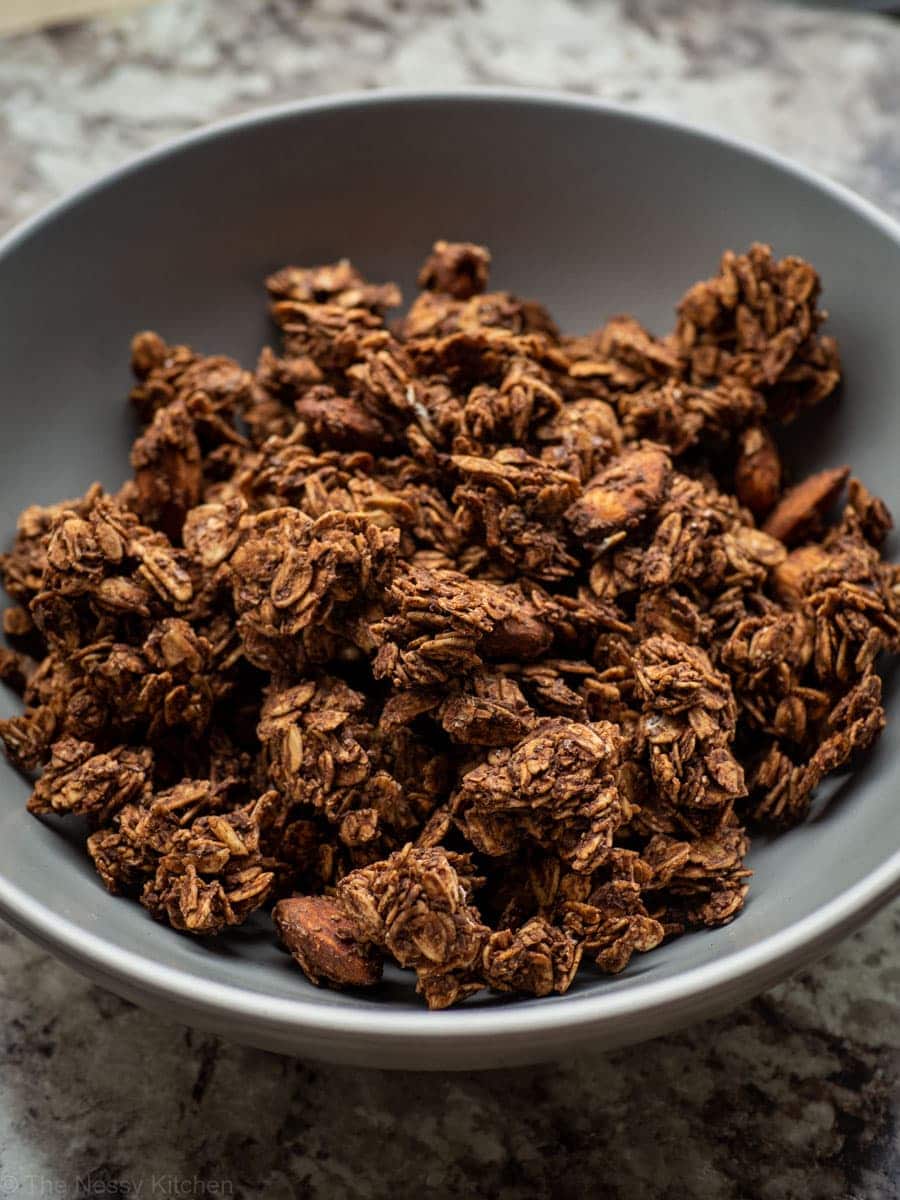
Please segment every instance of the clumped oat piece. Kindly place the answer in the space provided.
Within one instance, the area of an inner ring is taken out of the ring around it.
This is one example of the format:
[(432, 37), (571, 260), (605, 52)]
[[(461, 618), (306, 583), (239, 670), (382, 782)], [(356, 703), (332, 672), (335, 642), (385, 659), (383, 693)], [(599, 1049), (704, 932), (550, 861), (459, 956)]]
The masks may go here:
[[(372, 988), (389, 962), (415, 971), (426, 1004), (440, 1009), (485, 989), (542, 996), (566, 992), (583, 962), (613, 974), (669, 937), (733, 920), (747, 896), (749, 828), (784, 828), (804, 819), (821, 781), (870, 747), (885, 724), (879, 661), (900, 651), (897, 569), (881, 558), (891, 514), (845, 467), (822, 470), (787, 489), (776, 431), (835, 390), (841, 370), (811, 265), (760, 246), (724, 255), (717, 275), (687, 290), (671, 334), (658, 338), (627, 314), (582, 337), (562, 336), (541, 304), (487, 288), (491, 254), (477, 244), (437, 241), (418, 274), (421, 292), (403, 318), (386, 322), (401, 298), (396, 285), (369, 282), (349, 261), (279, 270), (265, 282), (281, 345), (263, 350), (254, 371), (143, 331), (132, 340), (133, 404), (143, 425), (132, 448), (133, 477), (114, 495), (95, 483), (82, 498), (24, 511), (0, 572), (12, 602), (3, 615), (0, 679), (22, 695), (23, 712), (0, 724), (8, 758), (33, 778), (30, 811), (81, 818), (91, 859), (108, 891), (139, 899), (153, 917), (194, 936), (214, 936), (268, 908), (279, 938), (312, 983)], [(846, 508), (830, 514), (846, 485)]]
[(391, 578), (397, 538), (394, 530), (383, 531), (362, 515), (331, 511), (314, 520), (297, 508), (275, 508), (246, 519), (245, 533), (230, 558), (229, 568), (237, 626), (246, 657), (257, 667), (274, 672), (282, 667), (300, 673), (311, 663), (326, 661), (336, 653), (355, 614)]
[(635, 682), (643, 707), (639, 733), (648, 746), (650, 770), (660, 801), (674, 809), (707, 810), (727, 807), (745, 794), (743, 771), (732, 751), (737, 721), (737, 709), (729, 679), (713, 668), (705, 651), (666, 635), (654, 635), (639, 643), (635, 657)]
[(458, 300), (466, 300), (486, 289), (490, 263), (490, 254), (486, 248), (470, 243), (449, 243), (445, 241), (437, 241), (434, 246), (431, 254), (420, 269), (417, 281), (420, 288), (429, 291), (447, 294)]
[(350, 873), (338, 884), (337, 897), (361, 931), (361, 937), (388, 951), (400, 965), (416, 969), (419, 989), (431, 1007), (444, 1008), (484, 986), (479, 977), (480, 955), (489, 931), (470, 902), (471, 891), (478, 881), (473, 876), (469, 856), (446, 852), (438, 847), (415, 848), (409, 844), (388, 859)]
[(607, 721), (587, 726), (559, 717), (542, 720), (519, 744), (490, 753), (484, 762), (464, 775), (452, 805), (472, 845), (491, 857), (517, 851), (522, 843), (532, 840), (547, 850), (553, 850), (575, 870), (587, 875), (604, 864), (617, 830), (629, 820), (632, 809), (617, 787), (616, 778), (623, 743), (619, 729)]
[(769, 412), (778, 420), (791, 420), (832, 393), (840, 382), (840, 361), (834, 340), (817, 332), (828, 315), (818, 308), (820, 281), (812, 265), (792, 255), (776, 261), (769, 246), (756, 243), (742, 256), (729, 251), (723, 255), (718, 276), (690, 287), (679, 305), (679, 320), (672, 339), (678, 353), (688, 361), (691, 381), (702, 383), (737, 380), (760, 391)]

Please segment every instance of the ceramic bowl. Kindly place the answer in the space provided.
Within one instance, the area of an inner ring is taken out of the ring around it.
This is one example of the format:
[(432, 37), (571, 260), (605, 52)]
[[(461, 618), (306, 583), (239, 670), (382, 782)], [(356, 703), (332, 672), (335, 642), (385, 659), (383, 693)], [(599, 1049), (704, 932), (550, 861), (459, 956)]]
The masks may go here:
[[(723, 137), (574, 97), (483, 90), (456, 94), (370, 94), (311, 101), (243, 116), (148, 153), (39, 215), (0, 243), (0, 541), (8, 542), (21, 507), (80, 494), (95, 478), (115, 487), (126, 477), (133, 422), (127, 406), (129, 337), (141, 327), (250, 364), (269, 337), (261, 280), (286, 262), (316, 263), (347, 255), (373, 279), (397, 279), (411, 295), (416, 266), (436, 237), (476, 240), (492, 247), (496, 285), (546, 301), (564, 329), (592, 329), (613, 312), (632, 312), (657, 331), (671, 327), (674, 302), (688, 283), (714, 272), (722, 250), (765, 239), (780, 253), (803, 254), (818, 267), (847, 372), (841, 400), (802, 424), (789, 451), (793, 466), (849, 464), (898, 511), (900, 507), (900, 341), (896, 328), (900, 229), (863, 199), (778, 157)], [(314, 989), (278, 948), (263, 916), (218, 941), (195, 941), (154, 922), (140, 906), (107, 895), (82, 849), (83, 831), (75, 821), (37, 820), (25, 813), (27, 784), (0, 762), (0, 915), (59, 958), (108, 988), (172, 1018), (270, 1049), (365, 1065), (429, 1068), (485, 1067), (547, 1059), (582, 1046), (609, 1047), (657, 1035), (740, 1002), (820, 954), (897, 892), (900, 881), (900, 722), (889, 681), (889, 728), (855, 776), (834, 782), (804, 826), (752, 849), (753, 885), (745, 912), (728, 928), (692, 934), (634, 961), (618, 978), (584, 972), (567, 996), (543, 999), (477, 997), (455, 1011), (427, 1012), (399, 971), (370, 997)], [(3, 693), (4, 716), (15, 710), (15, 700)]]

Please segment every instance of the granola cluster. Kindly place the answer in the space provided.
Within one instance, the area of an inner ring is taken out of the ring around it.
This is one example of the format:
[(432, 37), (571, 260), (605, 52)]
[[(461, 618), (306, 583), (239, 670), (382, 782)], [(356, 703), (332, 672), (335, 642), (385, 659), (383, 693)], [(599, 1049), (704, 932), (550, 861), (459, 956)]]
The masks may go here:
[(884, 725), (878, 658), (899, 651), (898, 571), (880, 556), (892, 520), (882, 503), (840, 467), (791, 483), (778, 451), (777, 429), (833, 393), (841, 377), (836, 345), (822, 331), (818, 276), (810, 265), (757, 244), (684, 294), (673, 332), (659, 339), (625, 315), (582, 337), (561, 336), (543, 306), (488, 287), (490, 255), (482, 246), (437, 242), (419, 274), (421, 292), (403, 318), (385, 317), (401, 300), (394, 284), (370, 284), (348, 263), (280, 270), (266, 282), (281, 347), (264, 350), (254, 371), (141, 332), (132, 342), (133, 404), (143, 427), (132, 449), (133, 478), (112, 495), (96, 484), (79, 500), (26, 510), (0, 568), (9, 596), (0, 677), (23, 694), (24, 711), (0, 725), (10, 761), (35, 778), (30, 810), (83, 817), (89, 854), (110, 891), (138, 897), (153, 916), (193, 935), (213, 935), (268, 907), (282, 941), (314, 984), (373, 986), (388, 960), (415, 971), (426, 1003), (442, 1008), (485, 988), (543, 996), (568, 989), (582, 961), (612, 973), (672, 935), (733, 919), (747, 895), (748, 827), (783, 828), (804, 819), (818, 783), (872, 743)]

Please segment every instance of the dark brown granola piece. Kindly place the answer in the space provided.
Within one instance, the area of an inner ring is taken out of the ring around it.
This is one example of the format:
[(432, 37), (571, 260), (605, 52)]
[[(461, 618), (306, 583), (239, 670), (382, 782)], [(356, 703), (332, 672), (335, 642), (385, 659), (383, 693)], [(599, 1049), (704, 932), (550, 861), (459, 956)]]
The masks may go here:
[(875, 547), (881, 547), (893, 527), (893, 521), (890, 513), (885, 504), (879, 497), (872, 495), (861, 481), (852, 477), (849, 481), (848, 492), (849, 508), (859, 524), (863, 536)]
[(417, 282), (420, 288), (449, 295), (458, 300), (466, 300), (486, 289), (491, 258), (489, 251), (484, 247), (468, 243), (451, 243), (441, 240), (434, 244), (431, 254), (420, 269)]
[(641, 897), (641, 884), (629, 879), (614, 879), (593, 889), (582, 899), (576, 897), (564, 899), (559, 910), (563, 929), (582, 945), (584, 953), (591, 955), (597, 966), (606, 973), (616, 974), (625, 969), (634, 953), (650, 951), (661, 943), (665, 931), (659, 921), (649, 915)]
[(483, 763), (464, 775), (454, 804), (465, 832), (476, 847), (488, 855), (502, 855), (516, 849), (524, 838), (556, 851), (574, 870), (587, 873), (604, 864), (617, 830), (631, 818), (631, 808), (617, 787), (616, 774), (622, 750), (621, 736), (615, 725), (603, 722), (591, 726), (556, 718), (544, 721), (513, 748), (493, 751)]
[(443, 1008), (484, 986), (477, 976), (481, 952), (489, 932), (470, 902), (471, 877), (468, 859), (437, 848), (415, 848), (409, 844), (385, 861), (350, 873), (338, 885), (338, 897), (366, 939), (388, 951), (401, 966), (416, 968), (419, 988), (431, 1008)]
[(737, 381), (706, 388), (693, 386), (677, 378), (670, 378), (659, 384), (651, 384), (634, 393), (623, 393), (618, 397), (617, 405), (625, 437), (630, 441), (647, 438), (665, 445), (677, 456), (698, 445), (715, 450), (727, 445), (734, 435), (764, 413), (765, 405), (759, 394)]
[(355, 610), (390, 579), (398, 540), (361, 516), (332, 511), (314, 521), (296, 508), (274, 508), (248, 520), (242, 540), (229, 561), (234, 603), (245, 654), (256, 666), (276, 672), (289, 664), (301, 671), (308, 662), (323, 662), (332, 654)]
[(652, 774), (661, 797), (674, 807), (707, 809), (728, 806), (746, 793), (743, 771), (732, 750), (738, 710), (727, 678), (713, 668), (705, 651), (665, 635), (650, 637), (636, 648), (635, 681), (644, 704), (640, 731), (647, 744)]
[(170, 538), (179, 539), (185, 516), (201, 499), (203, 480), (201, 448), (190, 413), (183, 401), (176, 401), (157, 410), (148, 428), (133, 444), (131, 459), (135, 472), (136, 508), (144, 521), (159, 526)]
[(92, 745), (67, 737), (54, 744), (50, 761), (36, 785), (28, 804), (29, 810), (35, 813), (61, 812), (90, 815), (103, 822), (125, 804), (138, 800), (149, 791), (152, 755), (149, 749), (133, 749), (118, 747), (108, 753), (96, 754)]
[(691, 377), (698, 382), (733, 377), (762, 392), (774, 417), (789, 421), (805, 408), (817, 404), (834, 390), (840, 380), (840, 364), (834, 340), (817, 332), (826, 315), (816, 306), (821, 284), (811, 264), (792, 256), (776, 261), (767, 245), (754, 244), (745, 255), (725, 252), (718, 277), (694, 285), (682, 298), (674, 341), (679, 353), (689, 360)]
[(22, 694), (33, 671), (34, 664), (23, 654), (0, 646), (0, 681), (6, 684), (15, 691)]
[(582, 944), (564, 930), (549, 923), (545, 918), (539, 916), (531, 919), (517, 930), (503, 929), (490, 935), (483, 951), (483, 971), (486, 982), (495, 990), (527, 993), (536, 996), (545, 996), (554, 992), (563, 993), (567, 991), (577, 971), (582, 956)]
[(320, 304), (334, 303), (347, 308), (370, 308), (377, 311), (397, 306), (401, 301), (401, 293), (395, 284), (375, 285), (368, 283), (346, 258), (335, 263), (312, 268), (285, 267), (271, 275), (266, 281), (267, 290), (273, 301), (287, 300)]

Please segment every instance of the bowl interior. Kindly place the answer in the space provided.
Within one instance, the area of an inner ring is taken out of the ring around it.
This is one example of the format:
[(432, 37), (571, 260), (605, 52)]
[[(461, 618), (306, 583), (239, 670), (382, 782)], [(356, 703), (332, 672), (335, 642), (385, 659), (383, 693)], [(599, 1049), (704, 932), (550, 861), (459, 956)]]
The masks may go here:
[[(887, 224), (805, 176), (728, 144), (635, 116), (560, 101), (484, 97), (384, 98), (266, 115), (164, 152), (82, 194), (8, 242), (0, 254), (0, 540), (7, 544), (22, 506), (80, 494), (95, 478), (115, 487), (128, 473), (127, 450), (135, 429), (126, 405), (129, 337), (141, 327), (251, 364), (270, 335), (261, 280), (285, 262), (315, 263), (347, 255), (373, 279), (398, 279), (410, 296), (416, 267), (434, 238), (473, 239), (492, 247), (495, 284), (548, 302), (563, 329), (586, 330), (616, 312), (633, 312), (658, 332), (670, 328), (675, 300), (688, 283), (714, 272), (721, 250), (759, 239), (812, 260), (823, 276), (831, 330), (839, 339), (848, 377), (843, 401), (805, 421), (790, 438), (793, 463), (848, 464), (895, 509), (900, 509), (900, 473), (893, 462), (900, 439), (900, 341), (895, 330), (894, 281), (900, 278), (900, 246)], [(268, 997), (313, 1000), (318, 1006), (404, 1012), (420, 1004), (400, 974), (366, 998), (313, 990), (275, 945), (266, 921), (257, 921), (213, 943), (193, 941), (154, 923), (139, 906), (108, 897), (82, 851), (77, 823), (35, 821), (24, 812), (27, 785), (3, 760), (0, 764), (0, 879), (111, 945), (184, 972), (201, 989), (227, 984)], [(575, 992), (603, 999), (729, 956), (780, 932), (840, 896), (888, 859), (900, 843), (900, 722), (891, 722), (875, 752), (851, 780), (837, 781), (805, 826), (751, 852), (755, 878), (744, 915), (724, 930), (687, 937), (634, 962), (620, 978), (582, 974)], [(452, 1016), (463, 1026), (469, 1009), (511, 1003), (484, 996)], [(512, 1003), (560, 1010), (568, 998)], [(9, 716), (17, 705), (4, 690), (0, 707)]]

